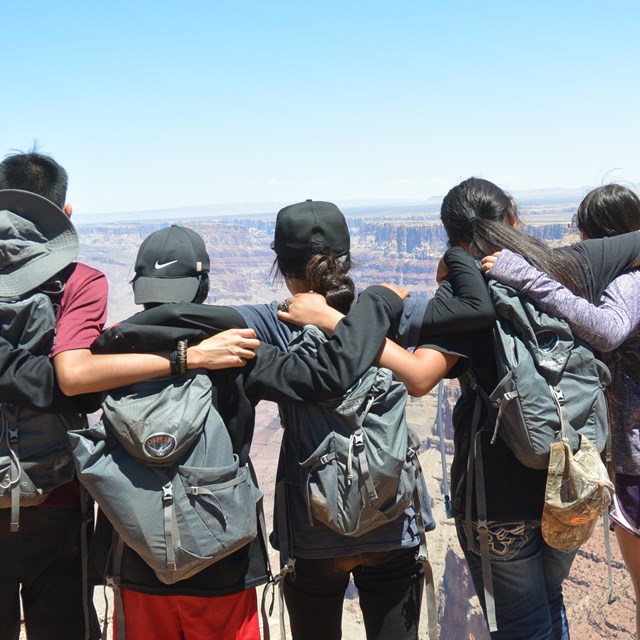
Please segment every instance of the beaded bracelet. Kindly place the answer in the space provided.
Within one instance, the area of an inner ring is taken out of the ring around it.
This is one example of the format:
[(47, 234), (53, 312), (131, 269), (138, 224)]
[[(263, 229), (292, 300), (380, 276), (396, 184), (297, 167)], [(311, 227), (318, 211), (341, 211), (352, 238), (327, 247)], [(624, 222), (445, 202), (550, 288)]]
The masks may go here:
[(188, 369), (187, 364), (187, 354), (188, 342), (186, 339), (178, 341), (177, 348), (177, 359), (178, 373), (183, 374), (187, 373)]

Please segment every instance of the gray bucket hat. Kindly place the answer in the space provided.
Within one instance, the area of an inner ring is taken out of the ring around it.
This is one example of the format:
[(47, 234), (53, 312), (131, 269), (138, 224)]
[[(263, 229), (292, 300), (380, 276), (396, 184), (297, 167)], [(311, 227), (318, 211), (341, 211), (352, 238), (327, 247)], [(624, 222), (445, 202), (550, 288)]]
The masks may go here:
[(12, 298), (23, 295), (46, 282), (75, 259), (79, 249), (78, 236), (68, 216), (52, 202), (41, 196), (27, 191), (9, 189), (0, 191), (0, 298)]

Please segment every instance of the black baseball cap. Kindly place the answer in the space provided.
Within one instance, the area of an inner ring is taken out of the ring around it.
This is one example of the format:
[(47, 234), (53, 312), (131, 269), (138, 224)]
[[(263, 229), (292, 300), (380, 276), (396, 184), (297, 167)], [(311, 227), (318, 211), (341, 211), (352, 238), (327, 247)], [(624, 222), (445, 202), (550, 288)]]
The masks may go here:
[(303, 202), (290, 205), (280, 210), (277, 215), (275, 229), (274, 239), (271, 246), (279, 258), (286, 260), (305, 261), (313, 254), (332, 254), (338, 257), (344, 256), (350, 252), (350, 236), (345, 217), (334, 203), (319, 201), (313, 201), (309, 199)]
[(210, 262), (204, 241), (198, 233), (186, 227), (173, 225), (152, 233), (144, 240), (139, 249), (135, 265), (136, 276), (133, 283), (135, 304), (142, 304), (174, 302), (190, 302), (195, 298), (202, 274), (209, 273)]

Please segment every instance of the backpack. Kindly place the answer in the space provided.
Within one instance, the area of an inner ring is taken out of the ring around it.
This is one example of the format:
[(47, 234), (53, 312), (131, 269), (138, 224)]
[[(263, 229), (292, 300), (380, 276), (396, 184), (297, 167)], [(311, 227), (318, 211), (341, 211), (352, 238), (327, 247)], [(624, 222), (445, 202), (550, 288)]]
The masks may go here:
[(201, 370), (193, 370), (184, 375), (146, 381), (110, 392), (103, 404), (103, 418), (91, 428), (70, 433), (78, 477), (112, 525), (118, 539), (112, 551), (114, 561), (108, 582), (118, 589), (123, 543), (135, 551), (153, 570), (158, 579), (168, 585), (191, 576), (248, 544), (257, 536), (258, 507), (261, 497), (248, 465), (240, 465), (225, 424), (212, 404), (212, 388), (209, 376)]
[[(279, 403), (280, 417), (284, 431), (280, 463), (285, 475), (276, 485), (276, 496), (282, 570), (281, 576), (294, 571), (295, 561), (291, 536), (296, 537), (288, 516), (286, 501), (287, 485), (294, 490), (299, 489), (304, 497), (309, 525), (314, 526), (319, 523), (344, 536), (359, 537), (402, 516), (409, 506), (414, 506), (421, 542), (417, 558), (425, 567), (426, 594), (429, 612), (430, 633), (435, 639), (435, 595), (432, 573), (427, 554), (422, 498), (423, 475), (418, 458), (420, 441), (407, 424), (405, 414), (407, 391), (388, 369), (371, 367), (342, 397), (318, 403)], [(310, 325), (293, 332), (289, 345), (289, 352), (314, 354), (326, 338), (319, 329)]]
[(530, 299), (522, 296), (512, 288), (490, 280), (489, 287), (498, 316), (494, 332), (494, 345), (499, 382), (489, 395), (487, 404), (496, 419), (492, 441), (498, 436), (502, 438), (523, 465), (536, 469), (546, 469), (549, 461), (549, 445), (559, 437), (561, 425), (565, 427), (574, 452), (579, 448), (581, 437), (587, 437), (600, 453), (605, 447), (609, 434), (608, 412), (605, 390), (610, 381), (609, 370), (595, 355), (588, 345), (573, 335), (568, 323), (539, 310)]
[[(0, 405), (0, 508), (11, 508), (11, 531), (19, 531), (19, 508), (34, 506), (43, 502), (54, 489), (71, 481), (75, 475), (71, 448), (67, 433), (68, 429), (79, 429), (87, 425), (86, 417), (81, 414), (53, 414), (18, 406), (4, 400)], [(17, 299), (0, 299), (1, 336), (16, 348), (24, 349), (35, 355), (48, 355), (54, 340), (56, 324), (53, 303), (47, 294), (36, 291)]]
[[(604, 450), (609, 438), (609, 424), (605, 389), (610, 380), (609, 370), (595, 355), (588, 345), (574, 336), (567, 323), (538, 309), (531, 300), (510, 287), (491, 280), (488, 286), (498, 315), (492, 336), (499, 383), (488, 395), (470, 372), (471, 382), (476, 391), (476, 403), (473, 416), (467, 482), (466, 513), (467, 542), (473, 550), (475, 546), (472, 529), (471, 492), (475, 479), (479, 545), (482, 561), (487, 617), (490, 632), (497, 630), (489, 557), (489, 542), (486, 527), (487, 513), (480, 441), (480, 408), (483, 403), (494, 422), (491, 444), (500, 436), (523, 465), (535, 469), (548, 469), (551, 448), (561, 442), (579, 458), (590, 445), (599, 454)], [(601, 482), (607, 473), (601, 461), (601, 468), (582, 481), (591, 483), (594, 494), (604, 490)], [(555, 497), (547, 487), (545, 510)], [(601, 514), (606, 507), (607, 500), (597, 500)], [(556, 527), (555, 538), (562, 538)]]

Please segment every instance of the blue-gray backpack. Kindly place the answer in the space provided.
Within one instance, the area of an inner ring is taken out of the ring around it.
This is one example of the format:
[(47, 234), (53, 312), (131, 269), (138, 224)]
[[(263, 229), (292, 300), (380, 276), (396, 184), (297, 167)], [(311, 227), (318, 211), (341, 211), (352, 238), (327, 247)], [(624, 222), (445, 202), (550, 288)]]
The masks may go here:
[[(295, 538), (295, 523), (290, 523), (286, 505), (286, 486), (292, 486), (303, 494), (309, 526), (324, 525), (342, 536), (359, 537), (402, 516), (410, 505), (414, 507), (421, 542), (416, 559), (425, 566), (426, 593), (429, 612), (430, 635), (435, 638), (435, 596), (433, 578), (427, 552), (422, 500), (423, 477), (418, 457), (420, 441), (407, 424), (405, 414), (407, 391), (388, 369), (371, 367), (342, 397), (318, 403), (279, 403), (280, 417), (284, 429), (280, 464), (285, 473), (276, 487), (276, 507), (282, 570), (281, 577), (295, 570), (294, 544), (290, 537)], [(313, 325), (293, 332), (288, 351), (314, 354), (327, 337)]]
[[(212, 403), (211, 379), (201, 370), (193, 370), (184, 375), (147, 381), (110, 392), (104, 401), (102, 419), (92, 427), (71, 433), (78, 477), (110, 522), (122, 543), (134, 550), (153, 570), (160, 581), (171, 584), (189, 577), (248, 544), (257, 534), (257, 504), (261, 497), (248, 466), (240, 465), (225, 424)], [(117, 588), (120, 567), (114, 561), (111, 578)], [(119, 555), (116, 547), (113, 553), (115, 559)]]
[(472, 441), (468, 469), (466, 508), (467, 538), (471, 547), (475, 546), (472, 530), (472, 499), (471, 488), (475, 483), (479, 543), (482, 559), (489, 630), (496, 631), (495, 614), (489, 557), (489, 542), (486, 527), (487, 511), (480, 443), (480, 404), (485, 403), (491, 423), (492, 443), (500, 437), (524, 466), (541, 470), (549, 468), (550, 444), (561, 439), (568, 441), (574, 452), (579, 451), (582, 438), (586, 438), (602, 453), (609, 439), (609, 424), (605, 389), (610, 380), (609, 370), (595, 355), (588, 345), (574, 336), (567, 322), (539, 310), (531, 300), (509, 287), (491, 280), (488, 287), (498, 315), (493, 333), (493, 343), (499, 383), (488, 395), (476, 380), (471, 380), (477, 391), (472, 428)]
[[(19, 508), (41, 504), (54, 489), (71, 481), (75, 475), (71, 448), (67, 433), (69, 429), (79, 429), (87, 425), (86, 418), (83, 414), (54, 414), (17, 406), (5, 400), (0, 403), (0, 508), (11, 508), (10, 531), (19, 531)], [(24, 349), (35, 355), (48, 355), (53, 343), (56, 325), (53, 305), (49, 296), (41, 292), (34, 292), (17, 299), (0, 299), (1, 337), (11, 343), (14, 348)]]

